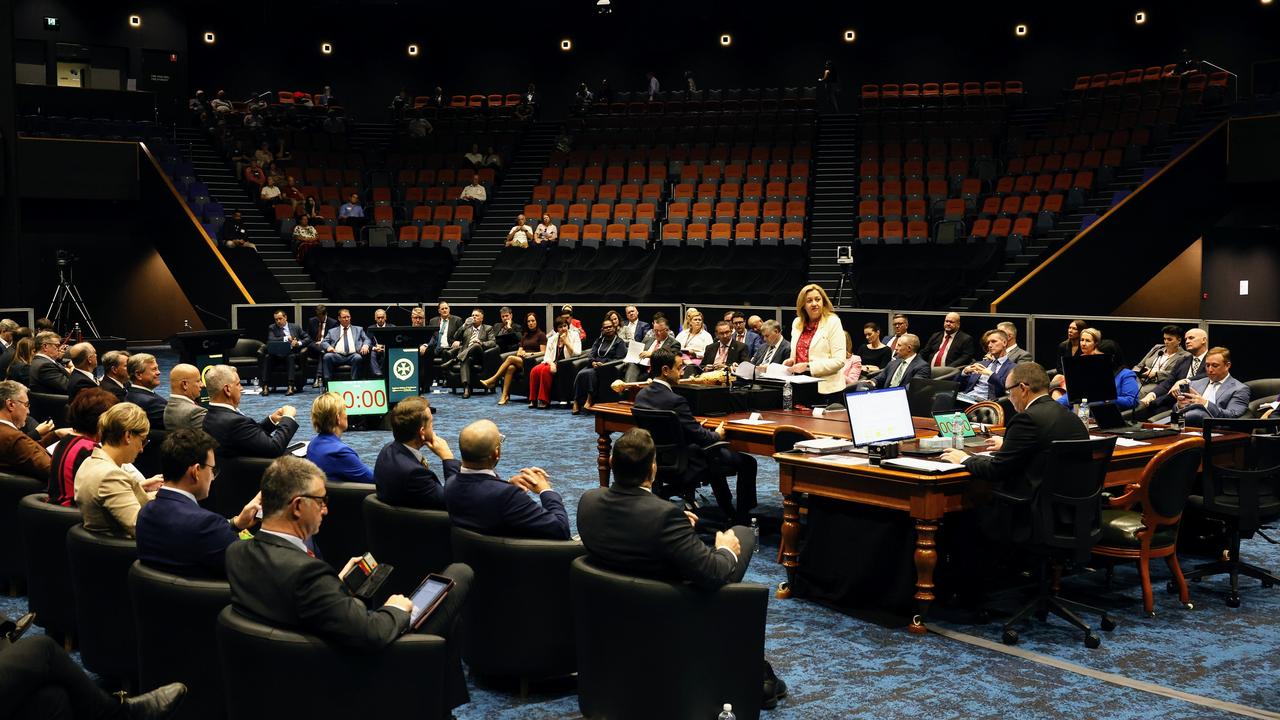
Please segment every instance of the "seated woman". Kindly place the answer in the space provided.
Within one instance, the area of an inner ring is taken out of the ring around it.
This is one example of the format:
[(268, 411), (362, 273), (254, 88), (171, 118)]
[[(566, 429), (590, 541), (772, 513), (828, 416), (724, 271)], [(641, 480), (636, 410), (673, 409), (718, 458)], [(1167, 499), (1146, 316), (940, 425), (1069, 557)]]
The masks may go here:
[[(1115, 384), (1117, 398), (1114, 404), (1122, 411), (1131, 410), (1137, 406), (1140, 386), (1135, 373), (1124, 365), (1118, 345), (1112, 341), (1103, 342), (1100, 331), (1093, 328), (1085, 328), (1079, 333), (1080, 355), (1106, 354), (1110, 357)], [(1054, 377), (1052, 384), (1051, 397), (1064, 406), (1069, 407), (1083, 398), (1071, 398), (1068, 394), (1064, 374)], [(1104, 402), (1089, 402), (1090, 406), (1102, 404)]]
[(842, 372), (846, 362), (844, 335), (841, 321), (824, 289), (818, 284), (810, 284), (803, 287), (797, 297), (796, 311), (797, 316), (792, 325), (791, 334), (791, 357), (783, 362), (795, 374), (808, 374), (819, 379), (818, 392), (824, 396), (824, 402), (842, 402), (847, 380)]
[(502, 363), (492, 377), (481, 381), (486, 388), (493, 388), (501, 377), (503, 384), (503, 389), (497, 404), (503, 405), (508, 402), (512, 382), (515, 376), (525, 368), (527, 362), (531, 365), (540, 362), (546, 351), (547, 339), (546, 333), (539, 328), (536, 313), (528, 312), (526, 318), (526, 328), (522, 335), (517, 350), (505, 355)]
[(4, 379), (16, 381), (28, 387), (30, 383), (29, 374), (29, 366), (33, 359), (35, 350), (34, 341), (31, 337), (24, 337), (17, 341), (13, 358), (8, 368)]
[(535, 229), (534, 240), (536, 244), (550, 243), (555, 244), (558, 239), (558, 228), (551, 219), (549, 214), (544, 213), (539, 224)]
[(701, 360), (706, 347), (715, 341), (713, 337), (705, 328), (703, 316), (699, 311), (686, 316), (686, 327), (676, 338), (682, 352), (695, 359)]
[(336, 392), (326, 392), (315, 399), (311, 411), (311, 422), (317, 434), (308, 445), (306, 457), (324, 471), (328, 479), (333, 481), (374, 483), (373, 470), (363, 463), (355, 451), (341, 440), (341, 436), (348, 426), (346, 407), (341, 395)]
[(863, 332), (865, 342), (853, 352), (862, 359), (862, 371), (865, 376), (872, 376), (880, 372), (889, 362), (892, 358), (892, 349), (887, 345), (881, 342), (881, 331), (877, 323), (869, 322), (864, 325)]
[(532, 369), (529, 374), (529, 408), (548, 408), (551, 400), (551, 390), (558, 362), (581, 352), (581, 343), (576, 334), (569, 331), (569, 320), (562, 316), (555, 320), (555, 335), (549, 338), (542, 363)]
[(77, 472), (98, 445), (99, 432), (98, 427), (100, 417), (111, 407), (119, 403), (115, 395), (100, 388), (88, 388), (79, 392), (68, 408), (67, 417), (71, 432), (60, 440), (53, 450), (48, 491), (48, 503), (71, 507), (75, 502), (75, 480)]
[(159, 476), (142, 482), (124, 466), (134, 462), (146, 443), (150, 427), (145, 411), (136, 404), (125, 402), (111, 406), (99, 417), (98, 432), (101, 445), (92, 449), (90, 456), (83, 461), (75, 476), (75, 498), (81, 512), (85, 530), (133, 538), (135, 533), (137, 515), (143, 505), (147, 504), (164, 481)]
[(1064, 368), (1064, 362), (1062, 358), (1073, 357), (1081, 353), (1080, 336), (1082, 331), (1089, 327), (1086, 321), (1077, 319), (1070, 322), (1067, 329), (1067, 339), (1060, 343), (1058, 347), (1059, 363), (1057, 369), (1060, 374)]
[(294, 228), (292, 236), (295, 243), (295, 253), (298, 259), (302, 260), (310, 250), (313, 247), (318, 244), (316, 228), (310, 224), (310, 217), (304, 214), (299, 217), (298, 223)]

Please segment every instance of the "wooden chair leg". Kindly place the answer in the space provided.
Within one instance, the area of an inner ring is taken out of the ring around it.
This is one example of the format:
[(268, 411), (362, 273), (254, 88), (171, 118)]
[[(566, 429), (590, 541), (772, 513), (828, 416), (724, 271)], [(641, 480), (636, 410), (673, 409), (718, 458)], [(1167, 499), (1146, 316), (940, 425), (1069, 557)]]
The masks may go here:
[(1178, 589), (1180, 602), (1186, 607), (1190, 607), (1189, 587), (1184, 576), (1177, 558), (1176, 553), (1166, 556), (1165, 560), (1173, 576), (1173, 579)]
[(1143, 553), (1138, 560), (1139, 569), (1143, 595), (1144, 607), (1145, 612), (1148, 617), (1154, 617), (1154, 604), (1150, 574), (1149, 555)]

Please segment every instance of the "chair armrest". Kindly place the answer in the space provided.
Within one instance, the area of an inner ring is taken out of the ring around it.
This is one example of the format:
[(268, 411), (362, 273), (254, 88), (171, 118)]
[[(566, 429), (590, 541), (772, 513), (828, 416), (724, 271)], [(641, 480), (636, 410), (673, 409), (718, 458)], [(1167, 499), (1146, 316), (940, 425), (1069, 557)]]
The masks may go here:
[(1125, 492), (1121, 495), (1117, 497), (1112, 497), (1107, 500), (1107, 508), (1113, 508), (1128, 509), (1138, 501), (1135, 496), (1141, 487), (1138, 483), (1131, 483), (1125, 486)]
[(992, 490), (992, 496), (1010, 504), (1019, 505), (1030, 505), (1033, 498), (1030, 496), (1022, 496), (1016, 495), (1000, 490)]
[(728, 447), (731, 445), (728, 441), (720, 440), (701, 447), (701, 450), (706, 451), (717, 449), (723, 447)]

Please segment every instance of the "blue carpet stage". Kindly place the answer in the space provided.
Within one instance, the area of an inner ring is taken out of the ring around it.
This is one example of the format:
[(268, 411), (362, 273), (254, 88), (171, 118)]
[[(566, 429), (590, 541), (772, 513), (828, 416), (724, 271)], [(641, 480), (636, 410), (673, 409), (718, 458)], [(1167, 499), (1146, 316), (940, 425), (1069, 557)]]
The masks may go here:
[[(932, 634), (923, 637), (850, 617), (805, 600), (770, 601), (766, 654), (790, 688), (790, 696), (764, 718), (930, 718), (1230, 718), (1240, 714), (1087, 676), (1031, 659), (1008, 655)], [(1118, 565), (1112, 590), (1105, 590), (1100, 573), (1083, 573), (1063, 582), (1073, 596), (1110, 607), (1120, 623), (1097, 650), (1085, 650), (1077, 633), (1060, 622), (1023, 633), (1018, 649), (1214, 700), (1280, 714), (1280, 589), (1263, 590), (1254, 580), (1242, 580), (1242, 607), (1232, 611), (1223, 602), (1227, 582), (1224, 575), (1191, 586), (1194, 611), (1185, 611), (1162, 589), (1168, 573), (1162, 563), (1153, 564), (1157, 618), (1143, 619), (1136, 568)], [(520, 467), (537, 464), (549, 471), (554, 488), (563, 494), (572, 521), (581, 493), (597, 485), (596, 437), (591, 416), (572, 417), (567, 410), (534, 411), (517, 402), (497, 408), (495, 395), (478, 395), (466, 401), (459, 395), (432, 394), (437, 429), (455, 449), (458, 430), (475, 419), (492, 418), (508, 438), (499, 472), (507, 476)], [(523, 701), (513, 689), (472, 684), (472, 703), (457, 709), (459, 719), (579, 717), (572, 684), (537, 685)], [(297, 397), (245, 395), (242, 410), (257, 418), (290, 400), (298, 407), (302, 440), (312, 437), (308, 407), (319, 391), (309, 389)], [(746, 580), (774, 587), (786, 577), (776, 558), (778, 536), (766, 534)], [(782, 514), (775, 464), (762, 457), (759, 478), (760, 512)], [(942, 613), (935, 626), (999, 642), (999, 624), (975, 624), (963, 614)], [(344, 436), (370, 466), (390, 436), (385, 432), (351, 432)], [(1257, 537), (1243, 546), (1244, 557), (1273, 570), (1280, 566), (1280, 550)], [(0, 598), (0, 610), (13, 617), (25, 611), (25, 598)], [(176, 358), (167, 352), (160, 355), (165, 374)], [(1006, 605), (1013, 607), (1019, 598), (1008, 595)]]

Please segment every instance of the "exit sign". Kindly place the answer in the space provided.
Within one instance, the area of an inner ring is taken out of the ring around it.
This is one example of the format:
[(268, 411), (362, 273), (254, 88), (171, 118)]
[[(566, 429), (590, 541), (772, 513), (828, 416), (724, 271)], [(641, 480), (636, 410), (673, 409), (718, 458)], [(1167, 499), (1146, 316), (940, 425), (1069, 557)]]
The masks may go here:
[(56, 17), (45, 16), (44, 21), (44, 26), (47, 31), (58, 31), (60, 28), (60, 20)]

